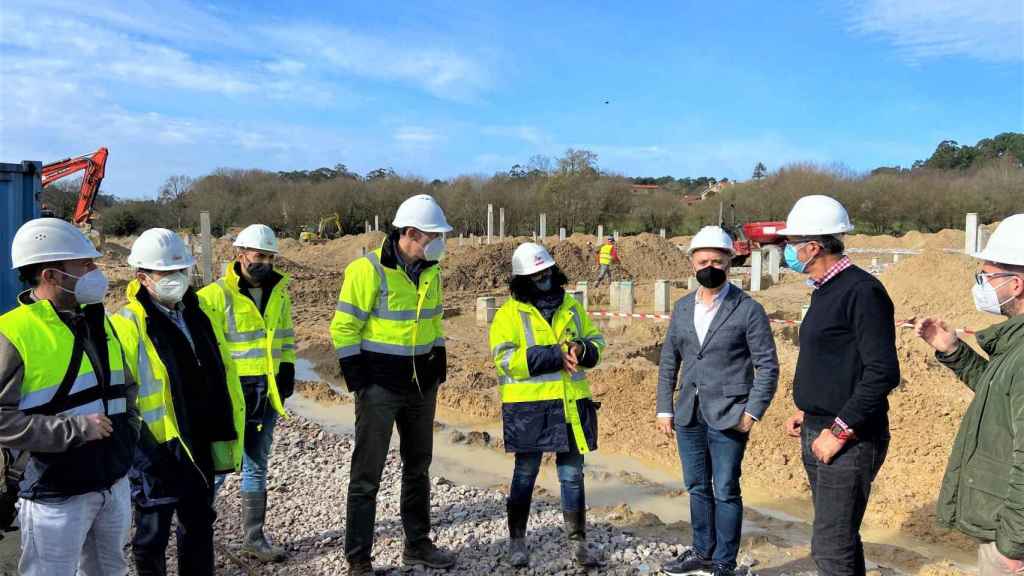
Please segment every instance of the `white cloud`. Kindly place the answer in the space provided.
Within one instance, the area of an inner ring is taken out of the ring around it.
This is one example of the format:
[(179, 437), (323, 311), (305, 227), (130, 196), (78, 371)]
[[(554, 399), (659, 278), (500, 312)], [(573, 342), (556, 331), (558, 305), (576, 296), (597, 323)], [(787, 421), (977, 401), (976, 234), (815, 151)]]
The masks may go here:
[(416, 126), (404, 126), (397, 129), (394, 134), (394, 139), (402, 143), (424, 145), (429, 144), (441, 139), (441, 135), (437, 132), (427, 128)]
[(535, 126), (529, 125), (509, 125), (507, 126), (485, 126), (481, 128), (481, 134), (489, 136), (495, 136), (519, 139), (533, 145), (540, 145), (550, 140), (541, 129)]
[(301, 73), (307, 68), (306, 64), (300, 61), (289, 59), (279, 59), (265, 64), (266, 69), (275, 74), (290, 75), (296, 75)]
[(990, 62), (1010, 62), (1024, 60), (1024, 4), (1019, 0), (866, 0), (850, 4), (850, 29), (857, 33), (886, 38), (907, 61), (915, 63), (928, 59), (961, 55)]

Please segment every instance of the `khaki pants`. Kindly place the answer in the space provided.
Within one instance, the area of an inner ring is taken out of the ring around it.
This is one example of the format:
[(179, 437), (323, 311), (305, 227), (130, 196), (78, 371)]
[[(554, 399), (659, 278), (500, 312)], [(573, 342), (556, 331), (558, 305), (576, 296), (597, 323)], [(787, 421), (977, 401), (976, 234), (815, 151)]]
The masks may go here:
[(1004, 564), (994, 542), (990, 542), (980, 546), (978, 553), (978, 564), (979, 576), (1006, 576), (1014, 574), (1024, 574), (1024, 570), (1015, 572), (1011, 572)]

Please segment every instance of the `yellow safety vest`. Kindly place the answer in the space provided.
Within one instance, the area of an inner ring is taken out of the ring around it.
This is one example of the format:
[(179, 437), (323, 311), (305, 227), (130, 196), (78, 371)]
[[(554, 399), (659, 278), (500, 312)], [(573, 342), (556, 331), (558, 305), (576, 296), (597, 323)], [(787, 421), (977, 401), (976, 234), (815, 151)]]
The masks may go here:
[(599, 265), (610, 265), (612, 262), (612, 252), (615, 246), (606, 243), (600, 247), (599, 252)]
[(355, 356), (364, 351), (409, 357), (427, 354), (435, 347), (444, 346), (442, 289), (439, 265), (432, 266), (422, 271), (418, 286), (412, 282), (404, 270), (384, 267), (380, 262), (382, 249), (378, 249), (350, 263), (346, 269), (334, 316), (330, 327), (333, 344), (339, 359)]
[[(129, 283), (126, 292), (128, 302), (118, 315), (110, 318), (125, 349), (128, 365), (139, 385), (138, 400), (141, 416), (157, 442), (162, 444), (180, 437), (167, 370), (146, 330), (147, 313), (137, 296), (142, 287), (137, 279)], [(226, 371), (228, 391), (231, 399), (236, 440), (215, 442), (212, 446), (214, 470), (219, 473), (239, 470), (241, 466), (245, 424), (245, 403), (236, 369), (229, 356), (222, 332), (216, 323), (212, 323)], [(191, 447), (181, 443), (189, 458), (195, 461)]]
[(592, 343), (601, 355), (607, 344), (598, 329), (591, 322), (580, 304), (571, 296), (566, 294), (550, 325), (534, 305), (513, 299), (507, 300), (496, 312), (490, 330), (490, 347), (493, 361), (497, 369), (503, 404), (536, 402), (559, 400), (563, 402), (565, 420), (571, 427), (577, 448), (582, 455), (589, 452), (576, 401), (592, 397), (585, 369), (581, 366), (575, 374), (562, 370), (530, 377), (526, 350), (532, 346), (563, 345), (576, 339)]
[(239, 377), (254, 376), (266, 376), (268, 383), (268, 395), (272, 407), (282, 416), (286, 415), (276, 384), (276, 375), (282, 362), (296, 363), (295, 337), (290, 298), (287, 289), (290, 278), (287, 274), (279, 273), (282, 277), (269, 294), (264, 316), (250, 298), (241, 293), (239, 286), (239, 276), (235, 269), (235, 262), (230, 262), (223, 277), (197, 292), (201, 306), (218, 330), (223, 332), (225, 347)]
[[(19, 301), (19, 306), (0, 317), (0, 331), (17, 350), (24, 364), (24, 372), (18, 409), (22, 411), (64, 416), (98, 414), (115, 415), (127, 412), (127, 397), (125, 388), (124, 359), (121, 345), (108, 320), (104, 322), (107, 344), (110, 386), (122, 386), (120, 394), (110, 394), (106, 397), (64, 406), (60, 411), (51, 410), (47, 405), (52, 401), (68, 370), (74, 345), (74, 336), (70, 329), (60, 318), (50, 302), (46, 299), (26, 304)], [(83, 353), (77, 376), (68, 394), (73, 395), (98, 387), (99, 383), (88, 355)]]

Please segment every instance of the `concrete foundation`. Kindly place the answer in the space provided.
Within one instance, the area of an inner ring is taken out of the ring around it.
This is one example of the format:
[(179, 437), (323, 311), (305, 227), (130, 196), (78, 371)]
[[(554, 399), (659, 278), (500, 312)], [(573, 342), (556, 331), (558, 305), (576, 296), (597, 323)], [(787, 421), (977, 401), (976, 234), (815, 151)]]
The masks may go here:
[(476, 320), (478, 324), (490, 324), (493, 320), (497, 308), (495, 297), (478, 297), (476, 301)]
[(632, 281), (619, 281), (618, 308), (618, 312), (625, 314), (632, 314), (634, 309), (634, 289)]
[(671, 311), (670, 290), (671, 285), (669, 281), (663, 280), (655, 280), (654, 309), (654, 314), (669, 314)]

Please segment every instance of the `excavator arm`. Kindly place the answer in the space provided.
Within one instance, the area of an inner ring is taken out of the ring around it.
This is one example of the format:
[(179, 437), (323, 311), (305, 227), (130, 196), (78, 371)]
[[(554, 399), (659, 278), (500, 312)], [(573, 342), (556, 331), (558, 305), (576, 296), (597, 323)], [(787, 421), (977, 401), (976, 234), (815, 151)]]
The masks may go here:
[(76, 207), (72, 220), (74, 224), (81, 225), (87, 223), (90, 219), (100, 186), (105, 174), (105, 166), (108, 155), (108, 148), (102, 147), (93, 153), (74, 158), (69, 158), (42, 166), (42, 187), (47, 186), (62, 178), (84, 170), (84, 174)]

